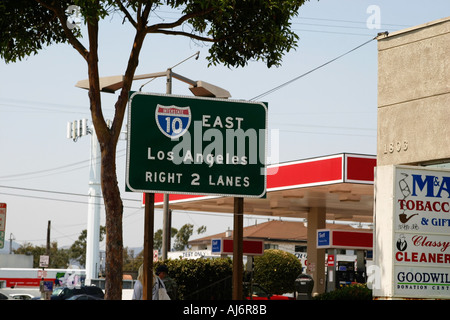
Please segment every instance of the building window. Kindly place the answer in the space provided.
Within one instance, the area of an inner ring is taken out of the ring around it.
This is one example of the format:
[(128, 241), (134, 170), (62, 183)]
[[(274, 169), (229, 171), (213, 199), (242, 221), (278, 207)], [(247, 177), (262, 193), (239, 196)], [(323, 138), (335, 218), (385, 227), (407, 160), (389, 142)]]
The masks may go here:
[(277, 249), (280, 247), (276, 244), (265, 243), (264, 246), (264, 250), (271, 249)]

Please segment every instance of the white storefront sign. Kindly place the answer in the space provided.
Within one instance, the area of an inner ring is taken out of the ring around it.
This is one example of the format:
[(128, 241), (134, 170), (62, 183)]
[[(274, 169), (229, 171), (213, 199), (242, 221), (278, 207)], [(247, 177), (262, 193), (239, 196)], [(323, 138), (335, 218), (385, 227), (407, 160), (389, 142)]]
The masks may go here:
[(450, 298), (450, 170), (405, 166), (380, 166), (376, 170), (374, 262), (379, 268), (378, 280), (379, 285), (373, 288), (374, 297), (382, 298), (404, 298), (445, 299)]
[(171, 259), (192, 259), (205, 258), (216, 257), (220, 257), (220, 255), (215, 254), (210, 251), (212, 250), (196, 250), (194, 251), (182, 251), (168, 252), (168, 258)]

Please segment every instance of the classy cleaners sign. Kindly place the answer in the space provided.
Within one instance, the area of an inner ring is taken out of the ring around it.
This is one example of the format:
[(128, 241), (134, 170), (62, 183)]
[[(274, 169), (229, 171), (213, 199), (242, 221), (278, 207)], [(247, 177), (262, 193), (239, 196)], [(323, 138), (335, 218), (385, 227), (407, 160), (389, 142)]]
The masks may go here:
[(394, 286), (394, 296), (399, 297), (432, 298), (450, 298), (450, 171), (444, 170), (425, 169), (421, 167), (406, 167), (396, 166), (394, 172), (393, 228), (394, 234), (393, 242)]

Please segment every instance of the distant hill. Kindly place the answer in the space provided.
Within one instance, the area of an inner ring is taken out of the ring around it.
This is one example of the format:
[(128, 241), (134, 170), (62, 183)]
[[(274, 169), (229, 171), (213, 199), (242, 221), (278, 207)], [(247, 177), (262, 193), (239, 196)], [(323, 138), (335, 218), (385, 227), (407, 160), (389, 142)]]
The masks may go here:
[[(9, 254), (10, 252), (10, 241), (6, 240), (4, 244), (4, 247), (0, 249), (0, 254)], [(20, 244), (16, 242), (13, 241), (12, 244), (12, 249), (15, 250), (19, 248), (20, 246)]]

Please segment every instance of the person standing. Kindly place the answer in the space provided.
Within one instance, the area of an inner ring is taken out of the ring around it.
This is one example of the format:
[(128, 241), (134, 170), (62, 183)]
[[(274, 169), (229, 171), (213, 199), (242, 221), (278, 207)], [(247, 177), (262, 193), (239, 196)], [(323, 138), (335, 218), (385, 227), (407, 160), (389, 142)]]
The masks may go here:
[(138, 274), (137, 279), (134, 285), (133, 291), (132, 300), (142, 300), (143, 298), (143, 264), (141, 264), (138, 270)]
[[(143, 265), (142, 263), (140, 267), (139, 267), (137, 279), (134, 285), (133, 291), (132, 300), (143, 300), (143, 292), (144, 276)], [(159, 300), (159, 293), (158, 293), (160, 286), (156, 276), (155, 273), (152, 273), (152, 300)]]
[(176, 281), (169, 276), (168, 271), (168, 267), (165, 265), (159, 265), (156, 270), (156, 274), (163, 282), (167, 292), (171, 300), (177, 300), (178, 298), (177, 285)]

